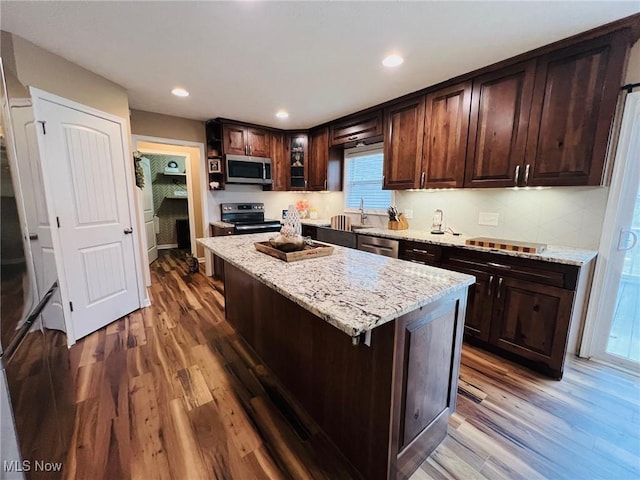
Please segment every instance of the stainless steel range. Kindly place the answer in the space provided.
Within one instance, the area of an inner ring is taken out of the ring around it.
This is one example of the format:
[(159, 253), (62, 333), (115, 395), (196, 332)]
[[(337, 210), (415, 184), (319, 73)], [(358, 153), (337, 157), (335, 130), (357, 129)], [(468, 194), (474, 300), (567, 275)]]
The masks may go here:
[(235, 234), (244, 234), (264, 232), (275, 232), (281, 230), (281, 224), (279, 220), (264, 219), (264, 203), (224, 203), (220, 205), (221, 211), (221, 221), (233, 224), (235, 229)]

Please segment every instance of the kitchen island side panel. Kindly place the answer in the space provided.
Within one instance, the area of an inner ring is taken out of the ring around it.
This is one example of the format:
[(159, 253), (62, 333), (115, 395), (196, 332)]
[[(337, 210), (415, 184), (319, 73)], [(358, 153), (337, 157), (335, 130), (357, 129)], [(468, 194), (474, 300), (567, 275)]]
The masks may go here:
[(371, 347), (361, 344), (353, 347), (351, 337), (232, 265), (225, 262), (225, 294), (227, 319), (311, 416), (353, 466), (367, 479), (407, 478), (446, 436), (447, 420), (455, 408), (462, 330), (466, 301), (466, 288), (371, 330)]
[(353, 346), (350, 337), (230, 264), (225, 262), (225, 295), (227, 319), (282, 383), (307, 411), (341, 452), (366, 479), (385, 479), (387, 473), (395, 322), (389, 322), (372, 331), (371, 347), (363, 345)]

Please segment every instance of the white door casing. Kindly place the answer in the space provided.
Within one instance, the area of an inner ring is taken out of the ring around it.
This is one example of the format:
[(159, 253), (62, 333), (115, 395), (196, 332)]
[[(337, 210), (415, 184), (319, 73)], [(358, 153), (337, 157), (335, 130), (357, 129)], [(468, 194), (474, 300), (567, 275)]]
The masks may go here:
[[(12, 118), (18, 167), (17, 171), (20, 182), (26, 216), (27, 231), (33, 259), (38, 299), (46, 292), (57, 279), (57, 272), (51, 231), (44, 192), (42, 173), (32, 106), (28, 105), (11, 105), (10, 109)], [(42, 321), (45, 328), (66, 331), (61, 295), (59, 288), (42, 312)]]
[(50, 218), (60, 222), (52, 230), (64, 310), (72, 329), (70, 343), (139, 308), (143, 303), (143, 283), (139, 272), (140, 264), (137, 229), (132, 202), (133, 167), (126, 137), (124, 120), (31, 87), (34, 105), (47, 204)]
[(142, 197), (143, 211), (147, 249), (148, 263), (150, 264), (158, 258), (157, 237), (156, 239), (153, 196), (151, 169), (149, 158), (143, 157), (140, 162), (144, 175), (144, 186), (142, 190)]

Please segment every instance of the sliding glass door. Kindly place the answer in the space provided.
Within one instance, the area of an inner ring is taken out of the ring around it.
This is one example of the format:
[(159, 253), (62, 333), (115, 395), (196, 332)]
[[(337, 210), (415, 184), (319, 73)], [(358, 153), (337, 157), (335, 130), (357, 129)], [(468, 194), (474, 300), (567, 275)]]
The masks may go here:
[(614, 313), (607, 344), (606, 353), (613, 355), (635, 362), (640, 362), (640, 246), (637, 241), (640, 236), (640, 195), (636, 194), (632, 219), (630, 227), (621, 233), (620, 248), (625, 252), (623, 262), (621, 274), (618, 284), (618, 291)]
[(639, 194), (640, 176), (640, 91), (627, 95), (610, 189), (593, 286), (580, 355), (600, 359), (640, 372), (640, 243), (640, 198)]

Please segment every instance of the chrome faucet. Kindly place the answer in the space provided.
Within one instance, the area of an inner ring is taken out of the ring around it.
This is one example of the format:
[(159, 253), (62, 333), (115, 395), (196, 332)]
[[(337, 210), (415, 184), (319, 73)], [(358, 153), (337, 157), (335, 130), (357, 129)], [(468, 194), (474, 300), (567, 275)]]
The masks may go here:
[(359, 206), (360, 214), (360, 224), (363, 225), (365, 224), (365, 221), (368, 217), (369, 216), (365, 214), (364, 207), (364, 202), (363, 197), (361, 197), (360, 202), (360, 208)]

